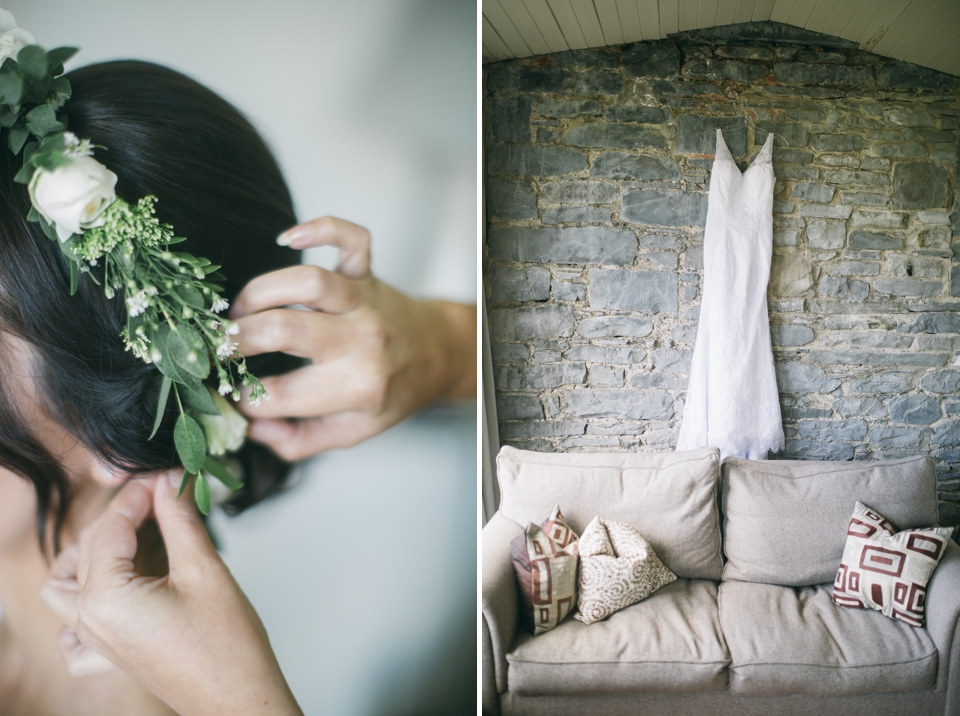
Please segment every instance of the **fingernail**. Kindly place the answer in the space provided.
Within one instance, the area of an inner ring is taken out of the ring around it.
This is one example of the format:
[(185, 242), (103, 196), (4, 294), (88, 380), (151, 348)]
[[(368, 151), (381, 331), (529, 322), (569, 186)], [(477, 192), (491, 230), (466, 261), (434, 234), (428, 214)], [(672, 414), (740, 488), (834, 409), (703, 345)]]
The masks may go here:
[(182, 472), (178, 470), (172, 470), (167, 473), (168, 482), (171, 487), (177, 489), (182, 481)]
[(291, 238), (287, 232), (283, 232), (277, 237), (276, 242), (279, 246), (289, 246)]

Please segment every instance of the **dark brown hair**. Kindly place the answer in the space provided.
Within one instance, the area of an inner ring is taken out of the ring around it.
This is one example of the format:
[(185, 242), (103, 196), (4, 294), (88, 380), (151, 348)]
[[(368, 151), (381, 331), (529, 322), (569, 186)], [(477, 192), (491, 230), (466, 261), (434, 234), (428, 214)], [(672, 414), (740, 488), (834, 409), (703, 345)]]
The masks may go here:
[[(231, 301), (246, 282), (257, 275), (300, 262), (299, 252), (275, 245), (276, 235), (296, 222), (289, 193), (275, 159), (252, 125), (229, 103), (190, 78), (161, 66), (135, 60), (90, 65), (67, 74), (74, 94), (63, 109), (73, 133), (105, 148), (97, 150), (96, 158), (118, 176), (117, 195), (132, 203), (149, 193), (157, 196), (157, 218), (173, 225), (177, 235), (189, 237), (182, 249), (220, 264), (226, 277), (225, 296)], [(108, 300), (90, 277), (81, 275), (78, 294), (69, 296), (69, 272), (58, 247), (35, 224), (25, 221), (30, 205), (25, 186), (12, 182), (23, 158), (13, 156), (3, 143), (0, 157), (0, 326), (32, 345), (37, 359), (38, 393), (45, 411), (106, 463), (135, 474), (178, 466), (171, 432), (177, 409), (173, 400), (157, 436), (148, 441), (156, 410), (157, 369), (126, 352), (119, 334), (126, 322), (123, 294)], [(69, 505), (70, 491), (66, 471), (29, 430), (11, 398), (9, 362), (0, 363), (0, 465), (33, 482), (38, 500), (37, 526), (42, 542), (52, 513), (55, 550), (60, 527)], [(245, 471), (245, 485), (225, 507), (235, 514), (281, 489), (290, 467), (262, 445), (247, 442), (238, 455)], [(278, 353), (249, 359), (250, 370), (260, 377), (289, 369), (296, 360)]]

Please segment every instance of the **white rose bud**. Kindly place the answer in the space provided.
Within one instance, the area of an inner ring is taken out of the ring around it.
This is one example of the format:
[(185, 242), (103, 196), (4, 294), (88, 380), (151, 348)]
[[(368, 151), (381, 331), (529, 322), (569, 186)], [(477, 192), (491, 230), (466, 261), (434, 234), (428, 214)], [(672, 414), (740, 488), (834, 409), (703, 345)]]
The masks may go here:
[(22, 48), (28, 45), (34, 45), (35, 41), (31, 33), (18, 27), (12, 14), (7, 10), (0, 8), (0, 64), (8, 57), (15, 59)]
[(33, 205), (48, 223), (54, 224), (59, 238), (63, 243), (73, 234), (79, 234), (83, 230), (103, 225), (102, 212), (116, 200), (114, 188), (118, 177), (90, 156), (79, 156), (71, 159), (65, 164), (53, 170), (36, 169), (27, 188)]
[(219, 416), (200, 414), (195, 416), (202, 425), (206, 436), (208, 453), (212, 455), (221, 455), (228, 451), (234, 451), (241, 447), (245, 438), (248, 421), (224, 398), (212, 389), (208, 389), (215, 405), (220, 412)]

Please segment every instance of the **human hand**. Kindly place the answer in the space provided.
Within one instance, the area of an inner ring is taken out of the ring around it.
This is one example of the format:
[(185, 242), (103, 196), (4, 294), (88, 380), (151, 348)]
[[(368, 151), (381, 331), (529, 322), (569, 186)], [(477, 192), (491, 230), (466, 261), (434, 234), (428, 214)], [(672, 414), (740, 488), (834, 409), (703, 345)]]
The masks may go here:
[[(152, 480), (131, 480), (116, 496), (101, 517), (82, 532), (79, 540), (58, 554), (40, 596), (67, 625), (59, 643), (73, 675), (101, 672), (111, 663), (123, 669), (180, 714), (198, 716), (229, 714), (301, 714), (280, 670), (261, 622), (211, 543), (191, 499), (176, 499), (176, 490), (166, 475)], [(152, 509), (166, 545), (169, 573), (163, 577), (140, 577), (133, 563), (137, 550), (137, 529)], [(170, 479), (180, 480), (178, 471)]]
[[(309, 265), (292, 266), (255, 278), (239, 294), (230, 314), (240, 325), (239, 352), (246, 356), (277, 351), (311, 359), (313, 364), (283, 375), (261, 379), (272, 399), (254, 407), (241, 400), (237, 407), (251, 419), (248, 437), (269, 446), (281, 457), (292, 462), (332, 448), (350, 446), (376, 434), (436, 400), (476, 397), (476, 307), (448, 302), (414, 300), (376, 279), (370, 272), (370, 234), (365, 228), (336, 217), (324, 217), (289, 229), (277, 241), (298, 250), (331, 244), (341, 251), (336, 272)], [(296, 310), (283, 307), (300, 304), (311, 310)]]

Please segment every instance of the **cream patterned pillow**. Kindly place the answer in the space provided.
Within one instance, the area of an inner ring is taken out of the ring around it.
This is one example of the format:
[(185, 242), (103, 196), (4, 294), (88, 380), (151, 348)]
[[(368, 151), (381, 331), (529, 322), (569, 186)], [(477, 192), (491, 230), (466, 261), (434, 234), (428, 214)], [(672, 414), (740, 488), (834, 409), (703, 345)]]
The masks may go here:
[(849, 524), (843, 557), (834, 583), (833, 601), (842, 606), (875, 609), (890, 617), (901, 620), (915, 627), (923, 626), (926, 587), (944, 552), (953, 528), (909, 529), (896, 534), (892, 525), (883, 516), (858, 501)]
[(628, 525), (595, 517), (585, 529), (580, 539), (579, 613), (574, 617), (587, 624), (591, 624), (643, 599), (661, 587), (676, 580), (676, 576), (660, 562), (650, 545), (636, 529)]

